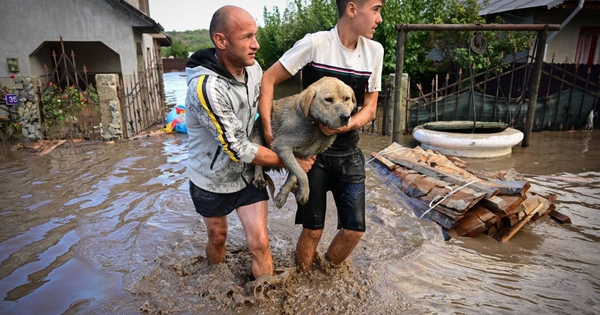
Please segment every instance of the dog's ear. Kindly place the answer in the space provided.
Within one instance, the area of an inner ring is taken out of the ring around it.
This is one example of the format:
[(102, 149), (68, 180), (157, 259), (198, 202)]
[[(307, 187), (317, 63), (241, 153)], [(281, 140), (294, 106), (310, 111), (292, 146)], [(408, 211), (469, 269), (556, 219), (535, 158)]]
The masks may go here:
[(354, 106), (354, 108), (357, 108), (358, 106), (356, 97), (354, 91), (352, 94), (352, 99)]
[(308, 117), (311, 104), (316, 96), (316, 90), (317, 88), (313, 86), (309, 86), (306, 90), (303, 91), (299, 98), (299, 106), (303, 113), (306, 119), (307, 116)]

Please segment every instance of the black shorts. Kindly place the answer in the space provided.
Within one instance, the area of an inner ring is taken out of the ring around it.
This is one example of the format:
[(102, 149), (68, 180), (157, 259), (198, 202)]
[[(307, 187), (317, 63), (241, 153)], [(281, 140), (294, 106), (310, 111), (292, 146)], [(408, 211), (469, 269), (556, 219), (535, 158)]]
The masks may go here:
[(308, 173), (310, 193), (308, 202), (304, 206), (298, 205), (295, 224), (302, 224), (304, 228), (313, 229), (324, 229), (326, 206), (326, 195), (328, 191), (332, 192), (336, 205), (338, 217), (338, 229), (343, 228), (349, 230), (364, 232), (366, 227), (365, 222), (365, 162), (364, 155), (360, 151), (351, 155), (341, 157), (318, 155), (317, 159)]
[(252, 184), (248, 184), (245, 188), (238, 192), (222, 194), (210, 192), (198, 187), (190, 180), (189, 183), (191, 197), (197, 212), (204, 217), (213, 217), (226, 216), (239, 207), (249, 205), (264, 200), (269, 200), (269, 197), (266, 188), (258, 189)]

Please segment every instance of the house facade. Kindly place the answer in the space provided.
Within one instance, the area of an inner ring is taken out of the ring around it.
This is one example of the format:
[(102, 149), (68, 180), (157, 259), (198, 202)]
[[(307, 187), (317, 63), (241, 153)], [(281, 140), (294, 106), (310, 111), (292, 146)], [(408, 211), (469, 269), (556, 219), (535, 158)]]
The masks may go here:
[(552, 62), (553, 58), (555, 63), (596, 64), (600, 64), (600, 20), (598, 16), (600, 12), (600, 0), (480, 0), (479, 3), (482, 8), (478, 15), (486, 17), (488, 21), (494, 21), (496, 17), (501, 17), (505, 23), (516, 24), (561, 24), (561, 30), (557, 32), (549, 32), (544, 62)]
[(88, 0), (84, 1), (74, 0), (56, 0), (50, 1), (28, 0), (3, 0), (3, 17), (0, 21), (0, 64), (0, 78), (6, 78), (12, 75), (27, 77), (44, 76), (46, 67), (50, 71), (55, 68), (53, 53), (60, 54), (62, 49), (60, 39), (63, 38), (64, 50), (69, 56), (72, 50), (75, 55), (77, 67), (80, 72), (85, 64), (89, 77), (99, 73), (109, 73), (118, 74), (125, 78), (133, 75), (149, 60), (160, 60), (160, 46), (170, 46), (170, 38), (164, 34), (162, 26), (149, 17), (148, 0)]

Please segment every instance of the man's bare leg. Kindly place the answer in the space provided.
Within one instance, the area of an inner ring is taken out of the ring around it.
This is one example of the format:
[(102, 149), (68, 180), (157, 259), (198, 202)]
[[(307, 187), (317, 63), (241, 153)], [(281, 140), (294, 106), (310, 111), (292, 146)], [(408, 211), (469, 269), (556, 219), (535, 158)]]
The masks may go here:
[(296, 264), (299, 268), (301, 272), (305, 272), (309, 271), (312, 267), (313, 262), (315, 253), (319, 242), (321, 238), (323, 231), (322, 229), (318, 230), (303, 228), (297, 244), (296, 251)]
[(225, 246), (227, 235), (227, 219), (225, 215), (220, 217), (203, 217), (205, 224), (207, 228), (208, 239), (206, 247), (206, 255), (209, 263), (214, 264), (224, 263), (225, 261), (226, 246)]
[(253, 275), (256, 279), (262, 275), (266, 274), (273, 275), (273, 261), (270, 249), (267, 229), (268, 207), (267, 201), (260, 201), (251, 205), (243, 206), (238, 208), (237, 212), (245, 232), (247, 243), (252, 254), (252, 271)]
[(364, 232), (360, 232), (356, 231), (348, 230), (342, 228), (336, 235), (332, 241), (330, 245), (326, 254), (326, 258), (334, 264), (338, 265), (348, 258), (360, 240)]

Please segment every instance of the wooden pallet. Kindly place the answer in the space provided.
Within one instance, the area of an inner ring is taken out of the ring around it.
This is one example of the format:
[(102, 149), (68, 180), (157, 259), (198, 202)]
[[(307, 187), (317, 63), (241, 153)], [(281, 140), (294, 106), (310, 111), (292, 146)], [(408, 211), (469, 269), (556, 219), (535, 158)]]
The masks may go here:
[(533, 220), (538, 220), (548, 215), (562, 223), (570, 223), (569, 217), (556, 211), (554, 203), (556, 195), (543, 196), (530, 191), (531, 185), (525, 181), (508, 181), (503, 179), (506, 172), (499, 172), (495, 175), (475, 173), (466, 170), (467, 163), (459, 158), (447, 157), (439, 153), (417, 147), (412, 149), (394, 143), (381, 152), (373, 152), (371, 155), (375, 161), (372, 165), (379, 174), (386, 177), (386, 181), (397, 188), (401, 197), (412, 207), (415, 213), (436, 222), (454, 235), (471, 237), (483, 233), (503, 242), (508, 242), (524, 225)]

